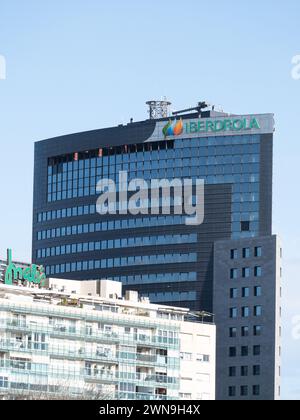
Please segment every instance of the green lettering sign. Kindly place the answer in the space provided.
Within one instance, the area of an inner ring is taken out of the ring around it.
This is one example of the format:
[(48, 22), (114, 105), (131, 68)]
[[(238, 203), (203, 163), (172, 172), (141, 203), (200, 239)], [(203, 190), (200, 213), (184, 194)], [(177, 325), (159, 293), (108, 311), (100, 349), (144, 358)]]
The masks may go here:
[(34, 264), (29, 267), (22, 269), (21, 267), (17, 267), (12, 261), (12, 250), (8, 248), (7, 253), (7, 266), (5, 274), (5, 285), (13, 285), (13, 282), (18, 280), (22, 281), (26, 281), (29, 283), (38, 284), (44, 287), (45, 279), (46, 281), (46, 276), (44, 272), (44, 266), (38, 266)]
[(260, 127), (259, 123), (256, 118), (252, 118), (250, 122), (250, 129), (260, 129)]
[(209, 133), (209, 132), (216, 133), (230, 131), (248, 131), (253, 129), (257, 130), (261, 128), (259, 122), (254, 116), (250, 118), (230, 118), (219, 120), (200, 119), (196, 122), (197, 121), (188, 121), (183, 125), (182, 121), (176, 125), (181, 124), (177, 130), (175, 125), (175, 129), (171, 129), (176, 122), (176, 119), (172, 126), (172, 122), (171, 119), (163, 129), (163, 133), (165, 138), (169, 136), (180, 136), (183, 132), (186, 134)]

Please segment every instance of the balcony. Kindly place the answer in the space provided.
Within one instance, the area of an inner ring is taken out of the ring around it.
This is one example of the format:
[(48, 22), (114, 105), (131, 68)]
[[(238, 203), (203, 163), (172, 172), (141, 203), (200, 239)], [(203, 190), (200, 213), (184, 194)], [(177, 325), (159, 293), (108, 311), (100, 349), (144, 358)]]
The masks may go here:
[(136, 360), (141, 362), (148, 363), (156, 363), (157, 361), (157, 357), (154, 355), (149, 354), (145, 354), (137, 353), (136, 356)]
[(118, 379), (114, 373), (106, 370), (97, 369), (85, 368), (83, 372), (83, 376), (84, 375), (86, 380), (91, 381), (97, 381), (104, 382), (108, 381), (109, 382), (118, 381)]
[(91, 329), (90, 327), (81, 328), (77, 328), (73, 326), (67, 326), (59, 324), (54, 325), (48, 324), (33, 324), (16, 321), (17, 320), (12, 321), (0, 320), (0, 329), (5, 330), (11, 330), (17, 332), (26, 332), (43, 333), (55, 337), (65, 337), (87, 341), (95, 341), (111, 343), (124, 343), (133, 344), (137, 343), (141, 345), (145, 344), (152, 347), (170, 348), (179, 349), (179, 339), (174, 339), (164, 338), (155, 335), (137, 334), (125, 334), (95, 329)]

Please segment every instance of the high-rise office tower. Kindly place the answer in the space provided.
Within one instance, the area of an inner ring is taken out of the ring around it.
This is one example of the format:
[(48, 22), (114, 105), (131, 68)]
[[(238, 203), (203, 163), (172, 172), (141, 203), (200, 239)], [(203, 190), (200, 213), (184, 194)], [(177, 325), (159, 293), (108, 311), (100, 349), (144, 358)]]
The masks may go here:
[[(272, 164), (274, 121), (272, 114), (248, 115), (230, 115), (208, 109), (204, 103), (170, 118), (166, 117), (167, 102), (158, 104), (150, 102), (150, 119), (140, 122), (87, 132), (68, 135), (36, 143), (33, 227), (33, 262), (46, 265), (47, 276), (80, 280), (106, 278), (121, 281), (126, 289), (133, 289), (150, 298), (152, 302), (188, 307), (195, 311), (204, 311), (215, 314), (217, 327), (217, 399), (273, 399), (279, 397), (280, 355), (280, 248), (277, 237), (272, 236)], [(144, 204), (142, 214), (125, 213), (120, 200), (117, 211), (112, 206), (110, 214), (99, 215), (96, 205), (99, 194), (95, 189), (100, 179), (108, 178), (117, 184), (117, 192), (124, 187), (118, 183), (120, 170), (128, 174), (128, 182), (137, 178), (142, 179), (147, 183), (154, 179), (204, 180), (204, 221), (198, 225), (188, 225), (186, 214), (152, 214)]]

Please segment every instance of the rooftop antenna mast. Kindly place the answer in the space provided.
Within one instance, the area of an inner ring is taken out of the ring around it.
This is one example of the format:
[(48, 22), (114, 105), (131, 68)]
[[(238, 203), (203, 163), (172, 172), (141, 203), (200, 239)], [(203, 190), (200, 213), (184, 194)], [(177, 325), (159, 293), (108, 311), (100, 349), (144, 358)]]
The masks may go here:
[(171, 102), (170, 102), (165, 99), (158, 101), (154, 100), (148, 101), (146, 103), (149, 107), (149, 116), (151, 120), (156, 119), (168, 118), (169, 116), (169, 107), (171, 106)]

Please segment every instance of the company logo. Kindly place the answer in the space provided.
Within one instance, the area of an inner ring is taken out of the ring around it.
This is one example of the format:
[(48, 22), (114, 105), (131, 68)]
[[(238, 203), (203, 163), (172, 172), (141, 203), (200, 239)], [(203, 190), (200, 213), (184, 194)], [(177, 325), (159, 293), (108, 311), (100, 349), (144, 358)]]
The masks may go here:
[(183, 123), (182, 119), (173, 121), (170, 120), (163, 128), (163, 132), (165, 139), (170, 136), (176, 136), (180, 135), (184, 133), (188, 135), (190, 134), (203, 133), (216, 133), (230, 131), (240, 131), (257, 130), (261, 128), (258, 120), (254, 116), (249, 118), (231, 118), (219, 120), (203, 119), (188, 121)]
[(172, 122), (170, 119), (169, 121), (162, 130), (165, 138), (166, 138), (169, 136), (177, 136), (182, 134), (183, 132), (183, 122), (181, 118), (178, 122), (176, 119)]
[(7, 253), (7, 268), (5, 274), (5, 285), (13, 285), (13, 282), (18, 280), (25, 281), (29, 283), (38, 284), (43, 286), (46, 279), (46, 275), (44, 273), (44, 266), (38, 266), (34, 264), (29, 267), (25, 268), (17, 267), (12, 261), (12, 250), (8, 248)]
[(212, 132), (214, 133), (230, 131), (246, 131), (256, 129), (260, 129), (260, 125), (257, 119), (253, 117), (249, 118), (238, 118), (234, 119), (214, 120), (208, 120), (202, 119), (197, 122), (193, 121), (187, 122), (185, 126), (185, 130), (187, 134), (191, 134), (205, 132)]

